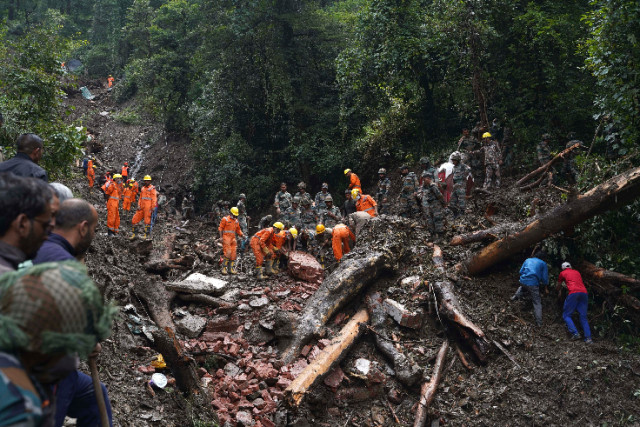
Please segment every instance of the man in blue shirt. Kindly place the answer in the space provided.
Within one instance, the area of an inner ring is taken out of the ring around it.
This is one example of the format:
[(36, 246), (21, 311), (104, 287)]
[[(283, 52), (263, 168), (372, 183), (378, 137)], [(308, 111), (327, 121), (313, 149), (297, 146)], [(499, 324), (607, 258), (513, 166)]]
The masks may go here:
[(521, 285), (510, 300), (515, 300), (519, 299), (526, 294), (533, 301), (534, 314), (537, 326), (542, 326), (542, 313), (540, 291), (540, 286), (547, 285), (549, 282), (547, 265), (543, 259), (545, 255), (543, 251), (537, 251), (534, 256), (525, 260), (520, 270), (520, 277), (519, 281)]

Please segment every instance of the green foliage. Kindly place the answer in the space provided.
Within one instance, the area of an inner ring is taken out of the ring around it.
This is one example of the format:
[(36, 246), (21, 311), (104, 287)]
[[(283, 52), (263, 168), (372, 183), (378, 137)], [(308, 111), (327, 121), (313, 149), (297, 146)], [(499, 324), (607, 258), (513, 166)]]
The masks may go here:
[(14, 148), (14, 141), (19, 134), (29, 132), (38, 134), (45, 140), (45, 154), (42, 160), (42, 165), (53, 179), (69, 173), (70, 169), (63, 165), (70, 165), (80, 154), (81, 143), (86, 139), (86, 129), (73, 125), (68, 125), (63, 122), (63, 112), (62, 101), (64, 94), (61, 88), (60, 77), (61, 73), (60, 60), (74, 45), (71, 40), (60, 35), (61, 28), (55, 13), (45, 23), (32, 27), (22, 36), (14, 39), (7, 36), (6, 32), (0, 32), (0, 88), (0, 108), (5, 117), (5, 130), (2, 134), (2, 146)]
[(134, 108), (126, 108), (119, 111), (118, 113), (114, 114), (114, 119), (119, 122), (126, 124), (139, 124), (143, 123), (142, 118), (138, 111)]

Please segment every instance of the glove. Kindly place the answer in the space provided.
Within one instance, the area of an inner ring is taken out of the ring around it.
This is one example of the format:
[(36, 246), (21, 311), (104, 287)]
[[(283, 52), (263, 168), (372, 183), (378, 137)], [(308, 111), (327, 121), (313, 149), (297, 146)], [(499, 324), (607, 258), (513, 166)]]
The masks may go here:
[(271, 253), (272, 252), (268, 249), (270, 248), (264, 247), (263, 249), (263, 253), (266, 255), (270, 255)]

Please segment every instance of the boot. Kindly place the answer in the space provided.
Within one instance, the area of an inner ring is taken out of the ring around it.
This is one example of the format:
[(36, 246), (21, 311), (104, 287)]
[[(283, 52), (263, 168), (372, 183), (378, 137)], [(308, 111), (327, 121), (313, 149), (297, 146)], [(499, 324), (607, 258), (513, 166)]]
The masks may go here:
[(135, 227), (133, 227), (132, 230), (132, 235), (130, 236), (130, 240), (133, 240), (134, 239), (136, 235), (135, 231)]
[(261, 280), (266, 279), (266, 276), (263, 275), (263, 267), (261, 266), (257, 267), (256, 268), (256, 276), (258, 280)]
[(235, 268), (235, 266), (236, 262), (232, 260), (231, 262), (230, 260), (230, 272), (233, 276), (234, 275), (238, 274)]
[(149, 225), (145, 225), (144, 229), (144, 233), (142, 238), (144, 239), (148, 239), (147, 238), (149, 231)]
[(108, 236), (112, 236), (114, 234), (112, 230), (109, 229), (107, 234)]
[(275, 274), (277, 273), (273, 270), (273, 260), (271, 259), (266, 261), (266, 267), (265, 271), (266, 275), (270, 275)]
[(227, 259), (226, 258), (223, 262), (223, 266), (221, 272), (223, 275), (227, 275), (228, 274), (228, 270), (229, 260)]

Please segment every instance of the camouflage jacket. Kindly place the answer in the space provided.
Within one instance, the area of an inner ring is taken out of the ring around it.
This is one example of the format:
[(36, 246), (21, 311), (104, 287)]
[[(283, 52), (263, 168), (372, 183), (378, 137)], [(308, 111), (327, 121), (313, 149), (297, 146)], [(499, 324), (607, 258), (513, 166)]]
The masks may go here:
[(424, 177), (429, 176), (431, 176), (434, 183), (437, 179), (437, 172), (436, 170), (433, 166), (421, 172), (420, 185), (421, 187), (425, 185), (424, 182)]
[(459, 139), (458, 144), (458, 151), (470, 152), (471, 151), (475, 150), (478, 144), (478, 142), (474, 136), (468, 135), (467, 137), (463, 136)]
[(276, 193), (274, 203), (274, 207), (279, 208), (280, 208), (281, 212), (283, 212), (291, 206), (292, 198), (291, 194), (290, 193), (285, 191), (286, 192), (278, 191), (280, 192)]
[(306, 192), (303, 194), (298, 193), (297, 196), (300, 200), (299, 202), (299, 206), (304, 206), (306, 200), (308, 203), (312, 205), (313, 201), (310, 194)]
[(430, 205), (436, 202), (436, 200), (440, 201), (440, 204), (443, 205), (445, 204), (445, 199), (441, 192), (436, 183), (432, 181), (428, 186), (425, 182), (423, 189), (422, 195), (423, 199), (423, 203), (425, 202)]
[(382, 202), (384, 198), (388, 197), (390, 188), (391, 188), (391, 183), (390, 178), (386, 177), (384, 178), (379, 180), (378, 183), (376, 197), (378, 200), (378, 202)]
[(469, 166), (461, 162), (457, 164), (459, 165), (455, 165), (452, 170), (452, 178), (455, 186), (465, 183), (468, 177), (471, 173), (471, 170)]
[(307, 209), (303, 209), (300, 214), (300, 221), (302, 224), (303, 228), (315, 230), (318, 220), (316, 212), (314, 208), (310, 207)]
[(290, 207), (286, 209), (283, 213), (282, 218), (284, 221), (288, 221), (291, 225), (298, 225), (300, 222), (300, 211), (299, 207), (294, 209), (291, 205)]
[(491, 140), (491, 141), (479, 149), (478, 151), (484, 151), (484, 160), (485, 166), (488, 165), (497, 166), (502, 158), (502, 154), (499, 145), (496, 140)]
[(324, 193), (321, 191), (316, 194), (315, 199), (315, 207), (319, 214), (320, 213), (326, 210), (326, 203), (325, 201), (327, 197), (331, 197), (331, 196), (330, 192)]
[(410, 172), (403, 178), (402, 182), (401, 195), (409, 196), (418, 191), (419, 185), (417, 177), (414, 172)]
[(537, 153), (537, 157), (540, 164), (543, 165), (549, 162), (552, 158), (549, 146), (542, 141), (537, 145), (536, 151)]
[(572, 140), (568, 142), (567, 143), (565, 148), (567, 149), (571, 147), (576, 144), (579, 144), (580, 146), (569, 153), (564, 157), (564, 162), (566, 163), (570, 163), (576, 156), (577, 151), (581, 149), (581, 148), (585, 148), (583, 142), (579, 140)]
[[(320, 223), (328, 227), (332, 227), (342, 221), (342, 219), (339, 208), (333, 205), (330, 210), (326, 209), (320, 214)], [(332, 217), (330, 213), (337, 218)]]

